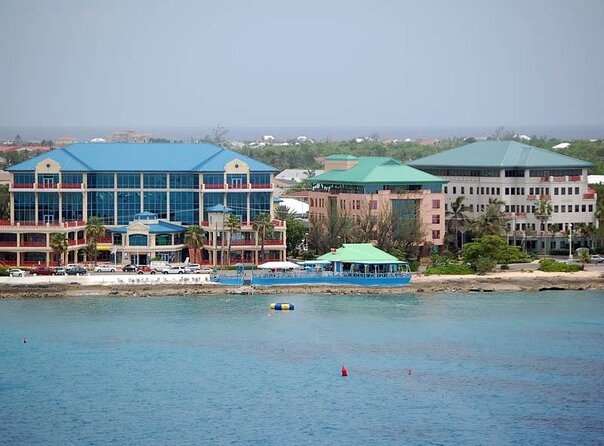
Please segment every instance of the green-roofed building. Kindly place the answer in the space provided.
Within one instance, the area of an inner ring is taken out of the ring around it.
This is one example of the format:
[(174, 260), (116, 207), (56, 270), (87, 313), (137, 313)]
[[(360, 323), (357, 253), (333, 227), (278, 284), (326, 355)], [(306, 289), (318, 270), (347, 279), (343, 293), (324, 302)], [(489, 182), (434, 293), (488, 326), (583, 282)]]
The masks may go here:
[(345, 154), (329, 155), (325, 160), (325, 172), (310, 179), (314, 189), (309, 193), (309, 218), (326, 219), (330, 206), (334, 206), (341, 212), (349, 215), (356, 219), (369, 212), (374, 215), (391, 214), (397, 219), (415, 218), (419, 219), (426, 233), (426, 240), (438, 248), (443, 246), (444, 228), (444, 196), (442, 189), (446, 180), (407, 165), (395, 159), (387, 157), (357, 157)]
[(394, 256), (377, 248), (370, 243), (357, 243), (353, 244), (344, 244), (339, 248), (320, 256), (317, 260), (332, 262), (334, 272), (345, 272), (356, 271), (365, 273), (378, 272), (382, 273), (389, 272), (396, 272), (399, 265), (406, 265), (408, 262), (403, 262)]
[[(545, 248), (543, 238), (547, 229), (549, 236), (547, 250), (569, 250), (567, 231), (575, 231), (573, 250), (590, 242), (576, 231), (580, 224), (597, 224), (595, 216), (596, 193), (588, 187), (587, 176), (591, 163), (515, 141), (479, 141), (453, 149), (415, 160), (411, 165), (427, 173), (447, 179), (449, 183), (443, 188), (446, 198), (446, 207), (450, 210), (451, 203), (462, 195), (468, 210), (467, 215), (472, 218), (478, 217), (487, 207), (491, 198), (504, 202), (503, 209), (510, 220), (509, 241), (531, 251), (540, 251)], [(552, 213), (546, 227), (534, 215), (537, 203), (541, 199), (551, 201)]]

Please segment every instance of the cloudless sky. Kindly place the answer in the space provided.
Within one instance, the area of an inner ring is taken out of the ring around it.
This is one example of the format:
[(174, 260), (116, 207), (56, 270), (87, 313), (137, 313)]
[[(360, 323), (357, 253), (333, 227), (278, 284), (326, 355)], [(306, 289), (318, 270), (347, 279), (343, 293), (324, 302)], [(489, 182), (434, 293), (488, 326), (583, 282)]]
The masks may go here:
[(95, 126), (190, 126), (222, 124), (228, 126), (453, 125), (532, 124), (604, 124), (604, 0), (441, 0), (387, 1), (373, 0), (315, 1), (257, 0), (226, 1), (176, 0), (0, 0), (0, 125)]

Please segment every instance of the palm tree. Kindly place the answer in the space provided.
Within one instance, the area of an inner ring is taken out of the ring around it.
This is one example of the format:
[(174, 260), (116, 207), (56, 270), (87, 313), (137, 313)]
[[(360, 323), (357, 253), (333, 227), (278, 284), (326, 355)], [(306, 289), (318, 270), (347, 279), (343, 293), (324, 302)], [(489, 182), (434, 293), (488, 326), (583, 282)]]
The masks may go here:
[(98, 254), (97, 247), (98, 240), (106, 234), (106, 229), (103, 225), (103, 220), (99, 217), (94, 216), (88, 219), (85, 229), (85, 233), (90, 252), (94, 259), (95, 265)]
[(60, 256), (62, 261), (64, 265), (68, 263), (66, 257), (68, 250), (69, 245), (69, 241), (67, 235), (63, 233), (57, 233), (53, 234), (50, 240), (50, 246), (55, 254), (55, 255)]
[(552, 205), (550, 201), (546, 199), (540, 199), (537, 203), (534, 214), (544, 228), (542, 237), (545, 237), (544, 244), (543, 258), (545, 258), (547, 251), (547, 223), (551, 216), (552, 212)]
[(455, 246), (459, 249), (458, 238), (458, 234), (461, 230), (461, 244), (463, 248), (463, 237), (466, 229), (470, 221), (465, 212), (469, 210), (468, 206), (464, 203), (465, 197), (463, 196), (458, 196), (451, 204), (451, 210), (446, 212), (445, 214), (448, 219), (448, 228), (449, 232), (455, 235)]
[(484, 213), (471, 223), (471, 227), (474, 234), (479, 237), (482, 237), (486, 235), (496, 235), (503, 236), (507, 231), (508, 226), (507, 223), (507, 219), (502, 212), (501, 209), (503, 202), (497, 199), (489, 199), (489, 203)]
[(231, 245), (232, 237), (233, 233), (239, 231), (241, 228), (241, 222), (238, 217), (234, 214), (229, 214), (229, 215), (224, 223), (225, 228), (227, 228), (229, 236), (228, 241), (228, 248), (227, 253), (228, 263), (230, 266), (231, 254)]
[(597, 229), (593, 223), (581, 223), (576, 226), (578, 231), (584, 239), (588, 247), (591, 247), (593, 243), (593, 238), (597, 230)]
[(274, 207), (274, 214), (275, 218), (279, 220), (286, 221), (293, 219), (294, 219), (296, 214), (292, 211), (291, 212), (290, 208), (284, 205), (278, 205)]
[(258, 237), (260, 237), (261, 243), (260, 259), (263, 260), (264, 258), (264, 246), (267, 235), (267, 233), (270, 234), (274, 231), (274, 225), (271, 221), (270, 215), (266, 213), (262, 213), (257, 216), (252, 225), (253, 230), (255, 231)]
[(186, 229), (184, 240), (189, 250), (189, 255), (193, 263), (200, 263), (201, 257), (199, 251), (203, 247), (205, 236), (205, 232), (203, 228), (197, 225), (191, 225)]

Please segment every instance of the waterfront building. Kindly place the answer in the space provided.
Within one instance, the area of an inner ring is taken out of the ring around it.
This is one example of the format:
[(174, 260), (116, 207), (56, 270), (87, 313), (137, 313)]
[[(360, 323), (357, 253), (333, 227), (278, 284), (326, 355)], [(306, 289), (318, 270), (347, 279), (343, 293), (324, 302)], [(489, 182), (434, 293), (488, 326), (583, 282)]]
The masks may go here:
[[(209, 144), (146, 144), (109, 143), (105, 144), (77, 144), (45, 153), (6, 169), (11, 173), (10, 194), (10, 220), (0, 221), (0, 262), (8, 265), (29, 266), (54, 263), (50, 241), (53, 234), (62, 233), (68, 235), (68, 263), (86, 261), (86, 245), (85, 226), (90, 217), (99, 217), (107, 230), (106, 236), (98, 240), (99, 260), (120, 263), (133, 262), (146, 265), (153, 258), (182, 263), (188, 255), (184, 237), (188, 225), (200, 225), (204, 230), (202, 263), (211, 265), (228, 264), (226, 256), (229, 237), (231, 248), (231, 262), (258, 262), (261, 241), (253, 228), (253, 222), (261, 214), (273, 215), (273, 184), (274, 168), (232, 151)], [(264, 260), (285, 260), (285, 223), (274, 219), (274, 232), (266, 235)], [(230, 236), (223, 224), (228, 213), (236, 214), (242, 227)], [(222, 206), (219, 218), (209, 218), (217, 206)]]
[[(568, 250), (568, 234), (571, 230), (576, 232), (581, 224), (597, 223), (595, 212), (597, 195), (594, 190), (589, 188), (587, 173), (591, 163), (514, 141), (480, 141), (416, 160), (409, 164), (426, 172), (446, 179), (450, 182), (444, 187), (448, 209), (457, 197), (463, 196), (468, 207), (467, 215), (473, 219), (484, 212), (489, 203), (489, 199), (497, 199), (504, 203), (504, 211), (511, 223), (508, 235), (510, 242), (524, 247), (529, 250), (542, 250), (546, 231), (549, 241), (548, 250)], [(552, 213), (547, 224), (543, 224), (534, 216), (539, 199), (549, 200), (552, 206)]]
[(366, 212), (376, 216), (383, 215), (392, 216), (396, 219), (418, 219), (424, 231), (425, 237), (424, 246), (432, 245), (438, 249), (442, 249), (445, 232), (445, 218), (443, 186), (447, 181), (409, 166), (395, 159), (386, 157), (357, 157), (349, 155), (331, 155), (325, 158), (325, 172), (309, 179), (314, 188), (309, 194), (309, 218), (325, 219), (331, 206), (336, 207), (339, 212), (347, 214), (358, 221)]

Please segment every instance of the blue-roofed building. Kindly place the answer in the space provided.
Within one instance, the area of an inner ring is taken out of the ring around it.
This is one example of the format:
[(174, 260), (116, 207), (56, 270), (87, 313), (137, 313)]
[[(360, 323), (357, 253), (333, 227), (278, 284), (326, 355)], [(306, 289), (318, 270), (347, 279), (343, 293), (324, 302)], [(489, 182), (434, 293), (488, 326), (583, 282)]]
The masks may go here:
[[(276, 169), (239, 153), (211, 144), (138, 144), (130, 143), (88, 144), (84, 143), (53, 150), (8, 168), (10, 175), (11, 218), (0, 223), (0, 262), (11, 265), (26, 266), (54, 263), (50, 240), (53, 233), (66, 233), (69, 240), (68, 262), (85, 262), (85, 224), (90, 217), (99, 217), (107, 229), (107, 234), (98, 245), (101, 260), (146, 264), (153, 258), (183, 262), (188, 255), (183, 235), (189, 225), (199, 225), (207, 231), (201, 263), (216, 265), (242, 261), (256, 264), (259, 260), (260, 242), (251, 225), (259, 214), (273, 214), (273, 182)], [(228, 231), (214, 221), (210, 224), (208, 209), (221, 205), (223, 214), (232, 213), (240, 219), (243, 228), (231, 236), (231, 259), (226, 258)], [(285, 225), (276, 221), (275, 232), (266, 243), (264, 259), (285, 260)], [(127, 229), (147, 227), (147, 237), (131, 237)]]
[[(503, 203), (501, 208), (509, 219), (510, 227), (508, 235), (511, 242), (531, 251), (545, 250), (545, 235), (548, 234), (547, 251), (561, 250), (569, 252), (569, 232), (574, 230), (573, 249), (592, 242), (577, 230), (584, 224), (597, 224), (595, 213), (597, 196), (594, 190), (589, 188), (587, 177), (591, 163), (515, 141), (479, 141), (412, 161), (412, 166), (425, 172), (447, 179), (449, 183), (444, 186), (447, 210), (458, 197), (464, 197), (464, 202), (468, 209), (466, 213), (469, 217), (477, 217), (487, 209), (490, 199), (495, 199)], [(552, 214), (548, 222), (541, 223), (535, 216), (537, 204), (541, 199), (549, 201), (552, 207)]]

